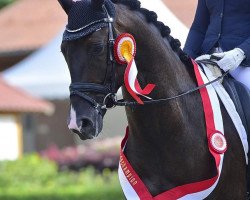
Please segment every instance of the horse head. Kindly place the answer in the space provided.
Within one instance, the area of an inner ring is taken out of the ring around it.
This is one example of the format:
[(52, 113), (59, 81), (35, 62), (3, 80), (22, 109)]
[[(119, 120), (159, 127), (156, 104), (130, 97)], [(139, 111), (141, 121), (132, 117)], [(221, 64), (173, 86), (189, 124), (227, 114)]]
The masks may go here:
[(113, 21), (115, 16), (115, 6), (108, 0), (97, 0), (77, 1), (59, 0), (60, 3), (68, 16), (68, 24), (64, 33), (62, 45), (61, 46), (62, 52), (68, 65), (71, 77), (70, 96), (71, 106), (68, 124), (69, 129), (79, 135), (82, 140), (91, 139), (98, 136), (102, 129), (103, 125), (103, 118), (108, 107), (112, 107), (112, 94), (115, 94), (122, 83), (122, 82), (116, 80), (123, 80), (119, 76), (122, 74), (125, 68), (114, 63), (113, 51), (114, 31)]

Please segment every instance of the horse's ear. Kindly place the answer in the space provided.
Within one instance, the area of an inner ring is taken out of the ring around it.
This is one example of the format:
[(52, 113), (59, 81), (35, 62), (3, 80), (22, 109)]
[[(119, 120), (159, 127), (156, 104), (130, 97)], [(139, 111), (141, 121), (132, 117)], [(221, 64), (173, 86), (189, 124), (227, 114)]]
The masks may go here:
[(58, 1), (66, 13), (68, 14), (73, 4), (73, 1), (71, 0), (58, 0)]
[(92, 4), (93, 8), (98, 9), (102, 9), (102, 5), (104, 4), (104, 0), (91, 0), (91, 6)]

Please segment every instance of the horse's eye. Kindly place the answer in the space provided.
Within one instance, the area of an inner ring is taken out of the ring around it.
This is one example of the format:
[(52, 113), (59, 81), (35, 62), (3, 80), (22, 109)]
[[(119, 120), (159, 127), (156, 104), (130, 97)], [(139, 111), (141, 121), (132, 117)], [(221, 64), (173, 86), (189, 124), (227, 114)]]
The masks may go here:
[(98, 55), (102, 53), (104, 48), (104, 45), (101, 43), (93, 43), (89, 45), (88, 49), (88, 53), (91, 55)]

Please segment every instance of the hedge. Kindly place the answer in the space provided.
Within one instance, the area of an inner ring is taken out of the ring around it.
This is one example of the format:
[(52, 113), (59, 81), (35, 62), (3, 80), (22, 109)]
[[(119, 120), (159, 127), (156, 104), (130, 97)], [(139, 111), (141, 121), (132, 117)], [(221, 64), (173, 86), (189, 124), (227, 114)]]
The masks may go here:
[(22, 160), (0, 162), (0, 199), (7, 200), (122, 200), (124, 199), (118, 179), (117, 172), (112, 172), (108, 169), (106, 169), (101, 173), (96, 173), (94, 169), (91, 168), (85, 169), (79, 172), (73, 172), (67, 171), (59, 172), (55, 163), (41, 158), (37, 154), (25, 156)]

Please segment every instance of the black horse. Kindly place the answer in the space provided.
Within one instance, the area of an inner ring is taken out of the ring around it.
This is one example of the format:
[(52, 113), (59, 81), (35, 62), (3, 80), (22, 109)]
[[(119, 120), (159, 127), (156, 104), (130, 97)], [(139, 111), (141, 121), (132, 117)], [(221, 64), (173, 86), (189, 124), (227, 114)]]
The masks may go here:
[[(154, 99), (160, 99), (177, 95), (196, 87), (197, 85), (190, 59), (184, 53), (180, 48), (179, 42), (170, 36), (170, 29), (162, 23), (158, 21), (155, 13), (140, 7), (140, 3), (136, 0), (90, 0), (78, 1), (58, 0), (70, 18), (64, 36), (61, 48), (70, 71), (72, 81), (71, 88), (71, 107), (69, 125), (70, 129), (79, 135), (82, 140), (91, 139), (98, 136), (102, 129), (103, 118), (107, 107), (112, 107), (115, 92), (124, 84), (123, 77), (126, 66), (115, 62), (113, 54), (113, 41), (119, 34), (127, 32), (133, 35), (137, 44), (137, 53), (135, 58), (138, 68), (138, 79), (142, 87), (152, 82), (157, 86), (150, 95)], [(198, 91), (173, 100), (158, 104), (127, 106), (126, 111), (129, 128), (129, 136), (124, 153), (132, 166), (146, 186), (153, 197), (177, 186), (208, 179), (214, 177), (217, 173), (213, 156), (209, 153), (206, 132), (206, 127), (201, 98)], [(228, 148), (225, 154), (223, 170), (217, 188), (205, 199), (232, 200), (246, 199), (246, 168), (244, 151), (236, 130), (225, 108), (221, 106)], [(126, 101), (134, 101), (126, 90), (123, 86), (123, 96)]]

